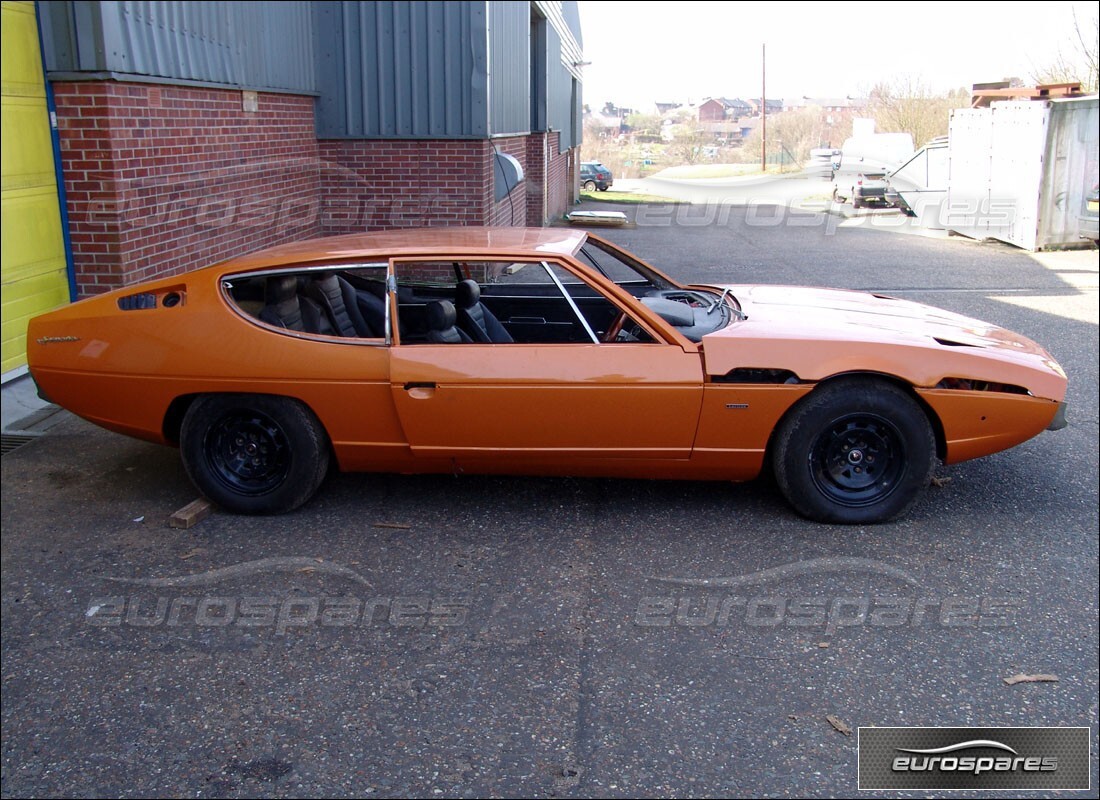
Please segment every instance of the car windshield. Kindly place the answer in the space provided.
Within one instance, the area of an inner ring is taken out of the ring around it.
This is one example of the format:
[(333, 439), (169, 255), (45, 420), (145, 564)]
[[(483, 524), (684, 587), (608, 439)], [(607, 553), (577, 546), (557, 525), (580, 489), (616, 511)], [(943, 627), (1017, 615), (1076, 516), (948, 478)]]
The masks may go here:
[(629, 289), (640, 287), (663, 290), (675, 287), (672, 283), (634, 259), (602, 242), (589, 237), (577, 254), (578, 258), (615, 283)]

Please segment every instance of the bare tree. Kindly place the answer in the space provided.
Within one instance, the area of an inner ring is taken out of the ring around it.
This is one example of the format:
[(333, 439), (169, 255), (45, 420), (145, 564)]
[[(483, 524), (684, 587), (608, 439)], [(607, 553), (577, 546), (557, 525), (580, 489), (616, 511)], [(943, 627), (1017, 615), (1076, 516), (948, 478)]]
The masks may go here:
[(695, 164), (703, 160), (704, 153), (703, 148), (714, 143), (714, 136), (693, 119), (673, 126), (672, 131), (672, 138), (665, 151), (674, 164)]
[[(781, 144), (788, 155), (798, 162), (806, 162), (811, 148), (838, 145), (851, 134), (851, 120), (847, 112), (826, 112), (818, 106), (808, 106), (803, 108), (793, 108), (768, 117), (768, 153), (775, 156)], [(745, 141), (742, 148), (747, 158), (755, 160), (759, 159), (762, 136), (758, 127)]]
[(959, 89), (944, 93), (934, 93), (920, 80), (911, 76), (904, 76), (891, 83), (880, 83), (873, 87), (869, 94), (869, 112), (874, 118), (876, 131), (907, 133), (912, 135), (915, 147), (919, 147), (933, 138), (947, 134), (950, 110), (969, 106), (969, 95), (965, 89)]
[(662, 122), (661, 115), (636, 112), (627, 116), (626, 122), (631, 129), (633, 133), (648, 136), (659, 137), (661, 132)]
[(1098, 77), (1098, 57), (1100, 57), (1100, 15), (1093, 17), (1090, 24), (1086, 21), (1083, 25), (1074, 9), (1073, 16), (1073, 25), (1072, 48), (1068, 54), (1062, 49), (1052, 62), (1034, 72), (1032, 78), (1037, 83), (1053, 83), (1080, 82), (1085, 93), (1097, 92), (1100, 85)]

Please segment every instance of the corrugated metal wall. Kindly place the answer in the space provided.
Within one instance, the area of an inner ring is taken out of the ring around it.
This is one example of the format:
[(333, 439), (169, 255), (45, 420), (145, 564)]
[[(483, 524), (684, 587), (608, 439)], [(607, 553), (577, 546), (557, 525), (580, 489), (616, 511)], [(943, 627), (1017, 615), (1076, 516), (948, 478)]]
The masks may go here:
[(318, 138), (485, 138), (488, 134), (487, 8), (485, 2), (435, 2), (400, 3), (384, 2), (316, 2), (313, 11), (315, 43), (318, 56), (318, 79), (323, 91), (317, 109)]
[(521, 134), (544, 126), (560, 131), (562, 150), (580, 144), (580, 34), (576, 3), (539, 0), (533, 6), (546, 20), (545, 100), (533, 114), (532, 84), (541, 91), (540, 80), (532, 74), (531, 3), (518, 0), (419, 0), (415, 2), (298, 1), (262, 2), (146, 2), (69, 0), (42, 4), (47, 65), (52, 78), (105, 72), (172, 80), (198, 81), (254, 89), (318, 92), (317, 131), (319, 138), (483, 138), (490, 135)]
[(547, 69), (547, 113), (549, 128), (560, 132), (560, 148), (562, 152), (580, 143), (579, 115), (580, 92), (575, 90), (573, 76), (557, 56), (561, 51), (561, 39), (556, 29), (552, 26), (547, 27), (547, 50), (549, 55)]
[(278, 2), (192, 2), (173, 0), (165, 2), (87, 1), (42, 3), (47, 66), (51, 73), (86, 72), (112, 72), (130, 75), (216, 83), (255, 89), (274, 89), (311, 93), (316, 91), (310, 3), (290, 0)]
[(489, 30), (490, 130), (492, 134), (525, 134), (531, 131), (531, 14), (529, 3), (506, 0), (493, 0), (489, 4)]

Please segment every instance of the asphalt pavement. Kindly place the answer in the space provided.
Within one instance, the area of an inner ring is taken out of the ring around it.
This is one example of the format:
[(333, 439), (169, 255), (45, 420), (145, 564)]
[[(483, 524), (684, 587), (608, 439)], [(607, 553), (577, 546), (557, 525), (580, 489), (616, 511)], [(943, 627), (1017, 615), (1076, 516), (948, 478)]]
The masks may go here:
[[(1001, 324), (1043, 342), (1070, 375), (1070, 425), (1001, 454), (938, 470), (935, 483), (905, 519), (879, 526), (848, 527), (813, 524), (793, 514), (768, 479), (746, 484), (453, 476), (336, 475), (303, 510), (276, 518), (249, 518), (215, 512), (190, 530), (168, 528), (166, 517), (197, 497), (173, 451), (111, 434), (65, 414), (2, 461), (2, 792), (4, 796), (533, 796), (855, 796), (859, 726), (1086, 726), (1091, 731), (1092, 789), (1045, 796), (1096, 796), (1098, 708), (1097, 251), (1033, 256), (1005, 245), (897, 234), (887, 226), (787, 206), (719, 205), (622, 206), (632, 224), (599, 232), (685, 281), (832, 285), (893, 293)], [(1053, 681), (1007, 684), (1016, 674), (1055, 676)]]

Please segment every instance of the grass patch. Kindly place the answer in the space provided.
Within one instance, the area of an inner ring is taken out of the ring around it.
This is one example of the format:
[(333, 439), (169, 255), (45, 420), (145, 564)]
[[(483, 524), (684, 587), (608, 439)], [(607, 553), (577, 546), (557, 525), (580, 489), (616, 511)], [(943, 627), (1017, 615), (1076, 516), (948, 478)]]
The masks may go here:
[[(759, 169), (759, 164), (697, 164), (695, 165), (684, 165), (667, 168), (657, 173), (653, 177), (672, 179), (697, 179), (758, 176), (766, 174)], [(790, 165), (783, 168), (778, 166), (769, 166), (767, 174), (782, 174), (798, 170)]]
[(657, 195), (653, 195), (633, 192), (619, 192), (612, 190), (602, 192), (596, 191), (591, 192), (581, 190), (580, 195), (582, 201), (588, 201), (624, 204), (648, 204), (652, 203), (673, 204), (678, 204), (684, 201)]

